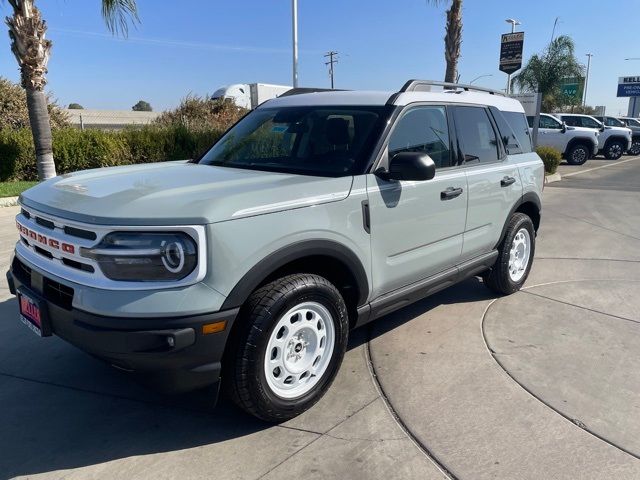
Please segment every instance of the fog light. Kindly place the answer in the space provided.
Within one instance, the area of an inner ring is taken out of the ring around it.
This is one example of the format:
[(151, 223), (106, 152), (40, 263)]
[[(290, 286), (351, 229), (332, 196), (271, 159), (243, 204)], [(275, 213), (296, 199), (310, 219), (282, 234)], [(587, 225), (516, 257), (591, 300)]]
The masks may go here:
[(174, 347), (175, 345), (175, 338), (173, 337), (167, 337), (166, 340), (169, 347)]

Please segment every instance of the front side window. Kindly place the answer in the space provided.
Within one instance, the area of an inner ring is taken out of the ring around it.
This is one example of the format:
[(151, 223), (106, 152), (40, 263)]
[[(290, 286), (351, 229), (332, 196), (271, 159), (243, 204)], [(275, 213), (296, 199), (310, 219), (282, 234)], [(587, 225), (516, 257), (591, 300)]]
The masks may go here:
[(626, 122), (628, 126), (633, 127), (640, 127), (640, 123), (638, 120), (628, 118), (630, 119), (625, 119), (625, 123)]
[(563, 116), (562, 119), (564, 121), (566, 125), (576, 127), (581, 127), (583, 126), (581, 117), (567, 116)]
[(384, 106), (362, 107), (347, 107), (310, 106), (304, 107), (261, 108), (250, 113), (230, 130), (200, 159), (199, 164), (307, 175), (335, 177), (362, 173), (369, 159), (370, 140), (381, 127)]
[(621, 121), (613, 117), (605, 117), (605, 119), (604, 123), (606, 126), (617, 127), (625, 127), (625, 124)]
[(478, 161), (482, 163), (493, 162), (499, 160), (498, 147), (498, 141), (496, 133), (485, 108), (479, 107), (471, 107), (463, 106), (454, 108), (454, 116), (457, 133), (459, 138), (464, 155), (465, 162)]
[(556, 129), (560, 130), (562, 127), (562, 125), (559, 121), (552, 117), (546, 116), (540, 116), (539, 127), (539, 128)]
[(443, 168), (451, 166), (451, 156), (447, 112), (445, 107), (435, 106), (419, 106), (407, 111), (398, 121), (390, 137), (388, 147), (390, 159), (399, 152), (424, 152), (432, 158), (437, 168)]
[(579, 117), (581, 120), (581, 126), (587, 128), (595, 128), (597, 129), (601, 127), (601, 124), (596, 120), (592, 118), (588, 117)]

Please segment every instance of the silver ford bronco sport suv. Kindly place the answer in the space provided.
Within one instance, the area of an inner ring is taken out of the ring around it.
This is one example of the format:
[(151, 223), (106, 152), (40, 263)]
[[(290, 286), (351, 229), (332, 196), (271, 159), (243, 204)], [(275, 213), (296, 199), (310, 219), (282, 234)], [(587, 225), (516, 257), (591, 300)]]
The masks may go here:
[(20, 236), (7, 277), (11, 291), (19, 298), (19, 319), (40, 336), (56, 335), (87, 352), (166, 390), (181, 391), (220, 385), (243, 409), (265, 420), (279, 421), (296, 416), (311, 406), (327, 391), (341, 364), (350, 330), (471, 276), (480, 275), (496, 294), (512, 294), (526, 282), (534, 256), (536, 232), (540, 224), (543, 163), (532, 150), (527, 120), (519, 102), (496, 92), (463, 85), (409, 80), (399, 92), (305, 91), (293, 90), (256, 108), (228, 131), (198, 160), (100, 169), (64, 175), (40, 184), (22, 194), (16, 224)]

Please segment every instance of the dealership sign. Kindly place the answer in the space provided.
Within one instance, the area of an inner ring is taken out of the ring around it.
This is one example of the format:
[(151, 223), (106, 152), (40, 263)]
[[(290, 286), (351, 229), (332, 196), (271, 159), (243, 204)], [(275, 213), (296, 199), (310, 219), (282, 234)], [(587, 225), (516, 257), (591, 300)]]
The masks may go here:
[(503, 34), (501, 40), (501, 44), (499, 68), (503, 73), (511, 74), (520, 69), (522, 65), (522, 60), (524, 37), (524, 32), (519, 32), (515, 33)]
[(618, 86), (617, 97), (633, 97), (640, 96), (640, 76), (629, 76), (627, 77), (619, 77)]

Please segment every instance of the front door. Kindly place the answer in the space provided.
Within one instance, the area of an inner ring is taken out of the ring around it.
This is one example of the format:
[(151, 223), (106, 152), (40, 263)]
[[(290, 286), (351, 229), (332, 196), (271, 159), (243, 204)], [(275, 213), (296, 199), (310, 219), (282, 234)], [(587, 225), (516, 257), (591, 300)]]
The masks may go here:
[(553, 117), (545, 115), (540, 115), (538, 135), (539, 135), (539, 143), (542, 145), (552, 147), (564, 154), (567, 141), (562, 127), (562, 123)]
[(376, 297), (438, 273), (458, 263), (461, 253), (467, 206), (467, 185), (464, 171), (453, 164), (448, 111), (444, 106), (422, 105), (408, 108), (399, 118), (388, 140), (388, 159), (399, 152), (414, 151), (426, 152), (436, 163), (436, 176), (430, 181), (386, 181), (372, 174), (367, 175), (367, 187), (370, 209), (373, 286), (372, 297)]

